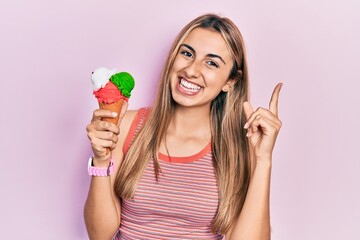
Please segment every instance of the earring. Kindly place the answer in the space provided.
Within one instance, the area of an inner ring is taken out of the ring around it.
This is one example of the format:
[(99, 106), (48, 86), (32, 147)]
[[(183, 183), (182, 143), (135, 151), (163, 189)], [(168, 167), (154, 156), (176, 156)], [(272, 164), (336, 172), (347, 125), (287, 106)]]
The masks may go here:
[(223, 90), (223, 92), (228, 92), (229, 90), (228, 86), (227, 88), (226, 86)]

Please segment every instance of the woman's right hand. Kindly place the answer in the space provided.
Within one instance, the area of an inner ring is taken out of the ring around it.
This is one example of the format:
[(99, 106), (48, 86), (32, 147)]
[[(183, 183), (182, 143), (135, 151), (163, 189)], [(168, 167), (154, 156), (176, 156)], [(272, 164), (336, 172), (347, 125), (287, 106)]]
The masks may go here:
[[(91, 143), (92, 150), (94, 154), (94, 158), (93, 160), (94, 166), (103, 167), (107, 167), (111, 156), (111, 151), (115, 149), (118, 141), (119, 130), (119, 126), (109, 122), (104, 121), (100, 120), (105, 117), (116, 117), (116, 113), (103, 109), (97, 109), (93, 112), (93, 116), (90, 124), (86, 128), (87, 134), (89, 139)], [(119, 123), (120, 123), (126, 111), (127, 107), (126, 101), (123, 106), (122, 110), (120, 114)]]

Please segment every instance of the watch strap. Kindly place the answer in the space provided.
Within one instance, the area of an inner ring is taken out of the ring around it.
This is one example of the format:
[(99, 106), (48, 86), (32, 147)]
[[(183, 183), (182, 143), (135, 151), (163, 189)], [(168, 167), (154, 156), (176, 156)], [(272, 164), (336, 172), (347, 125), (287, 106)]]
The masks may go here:
[(91, 176), (101, 176), (101, 177), (105, 176), (109, 176), (113, 173), (114, 169), (114, 161), (112, 157), (110, 160), (109, 165), (107, 168), (103, 168), (95, 167), (93, 165), (93, 157), (90, 157), (88, 163), (88, 174)]

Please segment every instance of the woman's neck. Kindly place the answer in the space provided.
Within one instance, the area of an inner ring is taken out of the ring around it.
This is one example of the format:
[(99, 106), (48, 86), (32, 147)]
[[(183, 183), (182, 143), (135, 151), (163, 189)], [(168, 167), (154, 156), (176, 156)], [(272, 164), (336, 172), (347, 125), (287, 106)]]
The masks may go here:
[(210, 132), (210, 109), (203, 107), (194, 108), (182, 107), (176, 107), (171, 122), (167, 131), (177, 135), (178, 134), (182, 135), (183, 134), (189, 135), (194, 134), (208, 135)]

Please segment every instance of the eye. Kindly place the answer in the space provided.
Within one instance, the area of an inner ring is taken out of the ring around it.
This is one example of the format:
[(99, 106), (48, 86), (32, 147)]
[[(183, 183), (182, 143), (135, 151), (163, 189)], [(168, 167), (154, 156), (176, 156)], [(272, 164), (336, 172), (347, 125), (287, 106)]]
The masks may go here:
[(185, 56), (188, 57), (192, 58), (193, 57), (192, 53), (188, 52), (190, 51), (182, 50), (180, 53)]
[(212, 67), (218, 68), (219, 66), (216, 62), (212, 61), (207, 61), (207, 64)]

